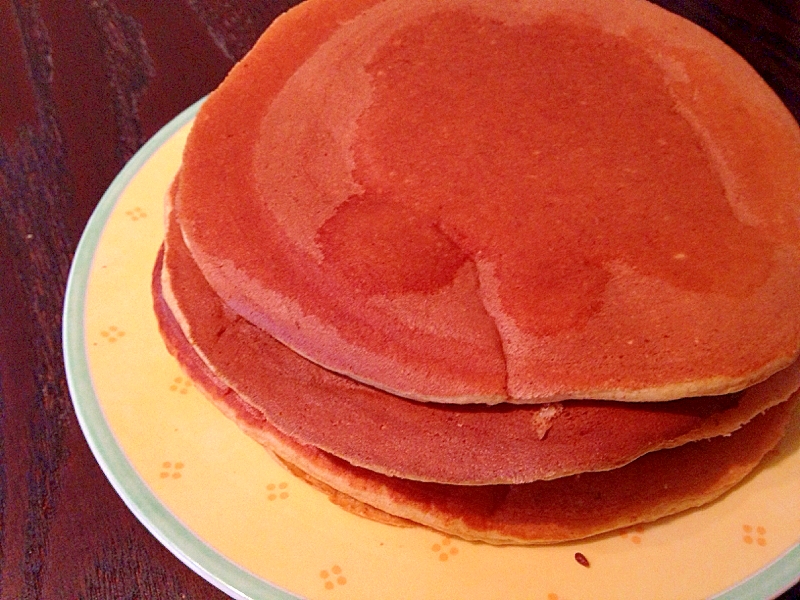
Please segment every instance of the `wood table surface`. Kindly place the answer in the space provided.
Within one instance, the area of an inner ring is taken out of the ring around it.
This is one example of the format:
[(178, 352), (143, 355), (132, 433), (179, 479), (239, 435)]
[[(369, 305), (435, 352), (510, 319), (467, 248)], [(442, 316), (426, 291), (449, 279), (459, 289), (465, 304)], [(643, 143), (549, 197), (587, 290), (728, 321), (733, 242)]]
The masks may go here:
[[(136, 519), (113, 490), (92, 455), (78, 425), (66, 385), (61, 343), (61, 313), (69, 266), (84, 225), (114, 176), (149, 137), (187, 106), (211, 91), (275, 16), (296, 2), (289, 0), (0, 0), (0, 599), (127, 599), (150, 598), (214, 599), (226, 596), (172, 556)], [(658, 0), (660, 4), (708, 28), (744, 56), (783, 99), (796, 118), (800, 118), (800, 0)], [(800, 599), (800, 584), (780, 597)]]

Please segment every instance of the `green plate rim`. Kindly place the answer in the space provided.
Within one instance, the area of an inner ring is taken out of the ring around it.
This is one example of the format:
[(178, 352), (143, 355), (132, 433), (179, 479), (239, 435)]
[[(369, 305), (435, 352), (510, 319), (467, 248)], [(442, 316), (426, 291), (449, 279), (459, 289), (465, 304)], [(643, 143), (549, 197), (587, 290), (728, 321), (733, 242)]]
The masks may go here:
[(85, 299), (93, 260), (106, 224), (124, 190), (142, 167), (169, 138), (194, 118), (204, 99), (201, 99), (183, 111), (148, 140), (117, 175), (101, 199), (87, 224), (77, 247), (68, 278), (65, 297), (62, 332), (67, 382), (78, 421), (91, 450), (104, 473), (120, 497), (141, 523), (171, 552), (191, 569), (224, 592), (239, 600), (290, 600), (298, 597), (260, 578), (239, 566), (209, 546), (164, 506), (134, 469), (116, 439), (105, 417), (92, 383), (84, 334)]
[[(87, 224), (76, 250), (67, 283), (62, 328), (64, 356), (68, 386), (81, 429), (99, 465), (118, 494), (141, 523), (169, 550), (187, 566), (224, 592), (239, 600), (290, 600), (298, 597), (249, 572), (210, 547), (163, 505), (133, 468), (115, 438), (104, 415), (92, 383), (84, 334), (85, 297), (92, 264), (103, 230), (123, 191), (142, 167), (169, 138), (194, 118), (205, 99), (201, 99), (183, 111), (148, 140), (117, 175), (101, 199)], [(764, 568), (712, 598), (716, 600), (760, 600), (775, 598), (789, 589), (800, 580), (800, 542)]]

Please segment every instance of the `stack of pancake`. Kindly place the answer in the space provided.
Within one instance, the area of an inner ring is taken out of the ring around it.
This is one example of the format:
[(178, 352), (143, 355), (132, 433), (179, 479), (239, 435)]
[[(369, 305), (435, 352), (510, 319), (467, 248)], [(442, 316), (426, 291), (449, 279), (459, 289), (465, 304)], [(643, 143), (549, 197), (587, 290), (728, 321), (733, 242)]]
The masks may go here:
[(166, 344), (209, 399), (293, 471), (351, 511), (388, 522), (422, 524), (465, 539), (522, 544), (564, 541), (649, 521), (712, 501), (742, 480), (780, 440), (793, 411), (800, 371), (800, 128), (770, 89), (740, 57), (709, 33), (643, 0), (497, 0), (310, 0), (279, 18), (200, 109), (166, 203), (166, 238), (152, 278), (156, 312)]

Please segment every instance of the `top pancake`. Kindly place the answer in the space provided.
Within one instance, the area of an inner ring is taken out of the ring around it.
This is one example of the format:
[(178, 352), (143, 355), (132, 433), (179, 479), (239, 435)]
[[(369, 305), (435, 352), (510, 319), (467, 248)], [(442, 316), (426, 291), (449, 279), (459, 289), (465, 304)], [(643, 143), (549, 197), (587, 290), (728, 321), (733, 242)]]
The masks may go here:
[(702, 29), (647, 2), (406, 0), (311, 0), (278, 19), (202, 108), (187, 142), (176, 212), (187, 243), (204, 276), (228, 306), (315, 363), (402, 396), (448, 403), (540, 402), (568, 398), (656, 400), (734, 392), (790, 364), (800, 348), (800, 130), (782, 104), (743, 59)]

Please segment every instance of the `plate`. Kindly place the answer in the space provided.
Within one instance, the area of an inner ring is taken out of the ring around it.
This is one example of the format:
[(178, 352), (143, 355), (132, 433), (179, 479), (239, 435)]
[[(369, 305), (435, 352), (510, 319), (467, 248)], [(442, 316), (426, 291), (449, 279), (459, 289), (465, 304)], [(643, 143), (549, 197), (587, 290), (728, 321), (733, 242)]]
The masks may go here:
[[(150, 275), (163, 234), (162, 199), (175, 172), (198, 102), (175, 118), (137, 153), (110, 186), (89, 222), (77, 249), (67, 288), (63, 332), (68, 383), (82, 430), (103, 471), (129, 508), (160, 541), (193, 570), (230, 595), (241, 599), (334, 598), (496, 599), (523, 598), (546, 600), (673, 598), (718, 598), (727, 600), (776, 597), (800, 578), (800, 415), (795, 415), (785, 440), (744, 483), (712, 505), (651, 524), (574, 543), (535, 547), (498, 547), (451, 538), (424, 528), (383, 525), (352, 515), (329, 502), (326, 497), (289, 473), (202, 397), (164, 347), (156, 325), (150, 293)], [(578, 551), (589, 560), (588, 568), (575, 560)]]

